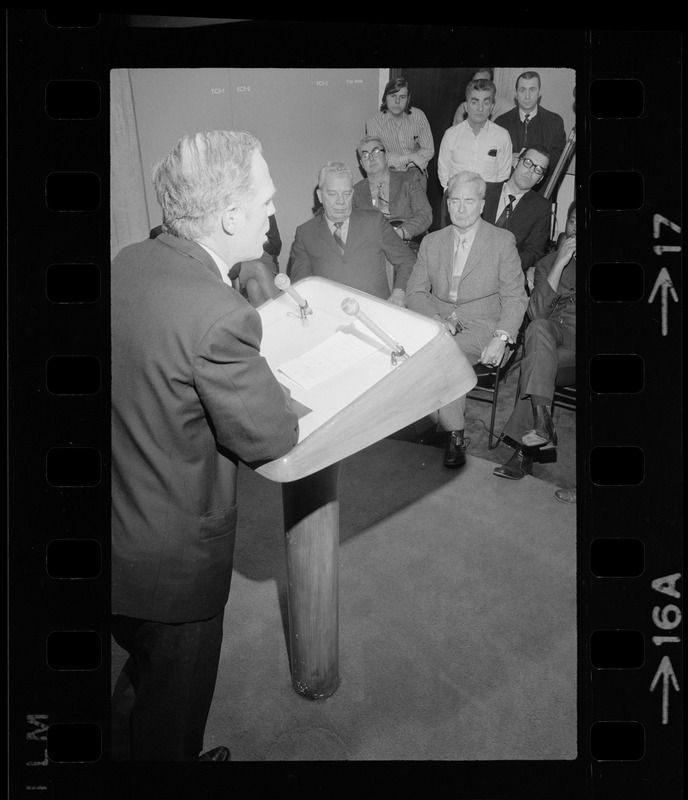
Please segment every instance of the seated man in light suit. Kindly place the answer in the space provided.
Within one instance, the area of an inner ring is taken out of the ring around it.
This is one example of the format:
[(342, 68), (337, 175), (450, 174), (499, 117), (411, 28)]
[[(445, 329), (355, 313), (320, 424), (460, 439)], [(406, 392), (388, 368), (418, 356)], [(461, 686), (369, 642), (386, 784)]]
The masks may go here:
[[(310, 275), (327, 278), (387, 300), (395, 305), (404, 306), (406, 284), (415, 263), (415, 253), (406, 246), (385, 217), (376, 211), (352, 210), (354, 189), (351, 170), (342, 162), (330, 162), (320, 169), (317, 194), (322, 206), (322, 212), (297, 227), (287, 272), (293, 283)], [(394, 271), (393, 288), (391, 294), (387, 274), (387, 260), (392, 264)]]
[(575, 364), (576, 301), (576, 210), (574, 201), (567, 212), (566, 237), (557, 250), (542, 258), (535, 267), (534, 287), (527, 311), (530, 321), (526, 330), (520, 382), (521, 394), (504, 429), (507, 444), (512, 441), (516, 450), (507, 462), (493, 471), (496, 476), (517, 481), (532, 472), (534, 448), (553, 449), (557, 447), (557, 437), (552, 421), (550, 408), (553, 400), (556, 376), (561, 363)]
[(390, 170), (384, 146), (380, 139), (374, 136), (365, 136), (358, 145), (358, 152), (362, 167), (367, 173), (366, 178), (354, 184), (353, 208), (360, 210), (378, 210), (388, 219), (400, 237), (417, 252), (420, 237), (427, 231), (432, 222), (432, 208), (420, 180), (420, 173), (416, 170), (403, 172)]
[(508, 180), (502, 183), (487, 184), (485, 204), (482, 216), (484, 220), (509, 230), (514, 234), (523, 272), (527, 273), (545, 253), (546, 246), (549, 239), (551, 223), (551, 201), (544, 198), (534, 190), (546, 174), (549, 163), (549, 153), (543, 145), (532, 145), (519, 158), (514, 171)]
[[(452, 176), (448, 184), (448, 203), (451, 225), (426, 236), (421, 243), (417, 261), (407, 286), (407, 307), (442, 322), (455, 337), (456, 343), (472, 364), (500, 365), (503, 361), (508, 344), (514, 344), (525, 313), (527, 302), (522, 270), (513, 234), (484, 221), (480, 216), (484, 206), (485, 182), (478, 173), (462, 171)], [(464, 438), (464, 396), (439, 409), (436, 419), (441, 429), (450, 432), (444, 462), (446, 467), (462, 467), (466, 461), (465, 450), (469, 441)]]

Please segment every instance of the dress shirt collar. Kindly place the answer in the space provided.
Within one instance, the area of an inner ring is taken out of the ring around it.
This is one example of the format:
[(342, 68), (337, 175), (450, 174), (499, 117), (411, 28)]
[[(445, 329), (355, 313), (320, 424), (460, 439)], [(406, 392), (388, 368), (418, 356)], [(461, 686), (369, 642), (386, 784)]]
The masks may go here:
[(529, 114), (529, 124), (537, 114), (538, 106), (536, 105), (533, 110), (529, 112), (525, 112), (519, 107), (519, 113), (520, 121), (524, 123), (526, 114), (527, 113)]
[[(343, 223), (343, 224), (339, 230), (339, 234), (344, 241), (346, 241), (346, 237), (348, 233), (350, 218), (349, 216)], [(333, 235), (336, 229), (335, 224), (336, 223), (325, 216), (325, 220), (330, 231)]]
[(212, 258), (220, 271), (222, 279), (225, 283), (231, 286), (231, 281), (229, 277), (229, 268), (225, 261), (216, 253), (204, 244), (196, 240), (196, 243), (202, 247)]
[(479, 219), (468, 232), (461, 233), (456, 226), (453, 226), (454, 240), (454, 248), (458, 247), (461, 239), (466, 238), (466, 247), (470, 248), (475, 238), (479, 225)]

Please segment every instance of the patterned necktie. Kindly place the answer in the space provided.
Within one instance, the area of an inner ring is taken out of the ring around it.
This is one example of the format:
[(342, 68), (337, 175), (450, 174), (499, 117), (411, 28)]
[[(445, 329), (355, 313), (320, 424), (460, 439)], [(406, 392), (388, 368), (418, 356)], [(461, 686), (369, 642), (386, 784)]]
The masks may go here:
[(515, 196), (511, 194), (508, 194), (509, 201), (496, 223), (497, 227), (508, 228), (508, 223), (510, 216), (513, 211), (513, 203), (515, 199)]
[(528, 114), (525, 115), (524, 120), (524, 146), (526, 145), (528, 137), (528, 128), (530, 116), (529, 112)]
[(335, 222), (335, 231), (333, 232), (333, 236), (343, 255), (345, 244), (340, 234), (341, 229), (344, 223), (343, 220), (339, 222)]

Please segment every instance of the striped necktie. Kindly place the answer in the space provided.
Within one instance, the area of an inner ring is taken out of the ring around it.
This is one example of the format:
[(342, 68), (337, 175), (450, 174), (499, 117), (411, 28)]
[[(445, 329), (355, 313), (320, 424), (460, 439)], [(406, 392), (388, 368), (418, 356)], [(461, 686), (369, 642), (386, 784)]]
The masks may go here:
[(343, 255), (345, 244), (340, 234), (341, 229), (343, 225), (343, 221), (339, 221), (334, 223), (335, 227), (335, 231), (333, 232), (333, 236)]

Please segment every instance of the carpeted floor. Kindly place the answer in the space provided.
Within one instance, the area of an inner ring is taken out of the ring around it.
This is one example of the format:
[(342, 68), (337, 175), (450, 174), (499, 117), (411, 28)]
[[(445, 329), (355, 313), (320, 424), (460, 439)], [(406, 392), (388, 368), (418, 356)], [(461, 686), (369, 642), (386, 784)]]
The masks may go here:
[[(225, 633), (217, 686), (206, 731), (205, 747), (228, 744), (234, 761), (375, 760), (564, 760), (576, 758), (576, 506), (557, 503), (553, 493), (557, 486), (575, 486), (575, 413), (559, 409), (555, 415), (560, 444), (556, 463), (535, 464), (534, 476), (511, 482), (494, 477), (491, 470), (513, 452), (505, 445), (488, 452), (486, 426), (491, 405), (468, 399), (466, 433), (471, 439), (467, 466), (457, 472), (442, 467), (443, 449), (416, 443), (423, 421), (343, 461), (340, 483), (340, 687), (333, 697), (317, 704), (296, 694), (290, 685), (281, 487), (242, 467), (240, 473), (240, 516), (232, 590), (225, 616)], [(513, 403), (516, 374), (502, 386), (496, 430), (500, 431)], [(122, 662), (122, 653), (113, 642), (113, 681)]]

